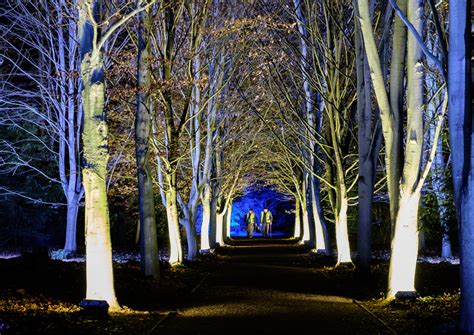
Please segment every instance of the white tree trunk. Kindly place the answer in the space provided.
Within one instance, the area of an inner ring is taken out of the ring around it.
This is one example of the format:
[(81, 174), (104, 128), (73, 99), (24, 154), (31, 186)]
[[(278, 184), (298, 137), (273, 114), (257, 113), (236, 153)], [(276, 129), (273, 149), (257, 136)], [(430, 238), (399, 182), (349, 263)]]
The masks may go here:
[(348, 231), (347, 220), (347, 216), (348, 202), (347, 198), (344, 194), (340, 199), (340, 203), (336, 217), (335, 227), (336, 229), (337, 256), (337, 264), (348, 263), (352, 263), (350, 248)]
[[(392, 253), (390, 263), (389, 277), (388, 298), (392, 298), (400, 291), (415, 291), (414, 285), (416, 265), (418, 253), (418, 210), (420, 199), (420, 191), (416, 190), (419, 181), (422, 161), (423, 138), (423, 109), (424, 75), (423, 56), (421, 48), (411, 33), (408, 38), (407, 73), (407, 138), (405, 146), (405, 160), (402, 177), (400, 181), (400, 195), (392, 243)], [(423, 13), (422, 0), (408, 0), (407, 17), (420, 34), (423, 28)]]
[(75, 252), (77, 249), (76, 234), (77, 236), (77, 220), (79, 208), (79, 203), (80, 199), (79, 194), (73, 190), (72, 194), (66, 197), (67, 201), (67, 215), (66, 234), (66, 238), (64, 248), (65, 252)]
[(310, 180), (311, 182), (310, 189), (311, 195), (310, 193), (310, 198), (312, 209), (313, 218), (315, 234), (315, 247), (317, 251), (324, 254), (328, 252), (328, 247), (326, 243), (326, 231), (323, 225), (323, 219), (321, 215), (318, 203), (319, 199), (316, 198), (319, 197), (319, 189), (316, 189), (314, 178), (315, 177), (311, 176)]
[(200, 251), (205, 253), (210, 251), (211, 247), (210, 246), (210, 229), (211, 209), (211, 205), (210, 200), (211, 196), (210, 192), (210, 188), (207, 184), (204, 191), (204, 195), (202, 198), (202, 214), (201, 237), (201, 242)]
[(225, 221), (226, 225), (225, 229), (226, 239), (230, 239), (231, 235), (231, 227), (232, 209), (233, 205), (231, 200), (226, 211), (226, 217)]
[(179, 223), (178, 210), (176, 200), (176, 192), (173, 188), (166, 190), (166, 206), (168, 226), (169, 240), (170, 243), (169, 248), (170, 248), (169, 253), (169, 263), (173, 265), (182, 263), (183, 259), (180, 231), (179, 228)]
[(219, 246), (223, 246), (225, 245), (224, 236), (224, 232), (225, 226), (224, 221), (226, 212), (224, 209), (224, 211), (216, 213), (216, 242)]
[(396, 219), (394, 237), (392, 241), (389, 277), (389, 285), (388, 298), (393, 298), (399, 292), (415, 292), (414, 286), (416, 266), (418, 251), (418, 232), (417, 228), (418, 218), (418, 213), (420, 198), (420, 194), (402, 191), (399, 203), (399, 208)]
[(294, 232), (293, 237), (296, 239), (300, 239), (301, 237), (301, 207), (300, 202), (298, 198), (296, 198), (295, 201), (295, 213)]
[(311, 242), (310, 225), (309, 214), (307, 208), (306, 202), (303, 204), (302, 202), (301, 206), (302, 212), (301, 210), (302, 224), (302, 230), (303, 234), (302, 238), (302, 242), (306, 243), (310, 243)]

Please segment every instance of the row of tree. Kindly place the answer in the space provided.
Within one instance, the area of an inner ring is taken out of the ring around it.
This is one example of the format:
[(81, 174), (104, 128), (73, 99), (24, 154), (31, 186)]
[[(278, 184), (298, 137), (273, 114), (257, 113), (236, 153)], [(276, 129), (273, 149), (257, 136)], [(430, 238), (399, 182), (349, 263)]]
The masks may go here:
[[(416, 0), (381, 1), (349, 0), (239, 2), (230, 0), (103, 2), (99, 0), (34, 0), (9, 2), (2, 16), (1, 125), (1, 163), (4, 174), (19, 174), (60, 186), (67, 205), (66, 252), (75, 251), (77, 216), (84, 196), (87, 267), (87, 299), (106, 299), (111, 306), (118, 307), (113, 287), (108, 191), (112, 184), (125, 185), (135, 169), (139, 181), (129, 192), (137, 192), (143, 273), (159, 278), (155, 193), (166, 211), (170, 264), (183, 262), (182, 230), (184, 226), (188, 261), (223, 244), (228, 236), (233, 198), (248, 184), (262, 179), (296, 198), (295, 236), (320, 252), (331, 253), (330, 222), (334, 223), (338, 265), (352, 262), (348, 228), (349, 207), (358, 204), (358, 266), (368, 271), (371, 259), (373, 198), (388, 193), (392, 239), (388, 294), (390, 299), (400, 292), (413, 292), (418, 251), (420, 202), (428, 182), (436, 195), (442, 228), (443, 257), (451, 257), (447, 215), (446, 160), (443, 119), (449, 109), (453, 186), (460, 233), (462, 308), (461, 325), (465, 330), (474, 329), (474, 296), (470, 287), (473, 277), (471, 200), (471, 138), (468, 47), (470, 14), (466, 1), (449, 1), (440, 2)], [(3, 193), (53, 205), (49, 199), (35, 199), (12, 185), (3, 185)], [(202, 206), (200, 242), (196, 233), (198, 205)]]

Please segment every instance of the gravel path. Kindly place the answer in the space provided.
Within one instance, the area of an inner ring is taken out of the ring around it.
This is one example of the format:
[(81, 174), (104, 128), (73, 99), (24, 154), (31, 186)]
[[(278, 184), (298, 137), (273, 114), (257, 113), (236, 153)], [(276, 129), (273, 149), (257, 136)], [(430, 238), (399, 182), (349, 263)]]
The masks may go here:
[(325, 290), (320, 286), (314, 270), (308, 264), (307, 250), (286, 240), (247, 241), (243, 240), (220, 251), (222, 264), (200, 284), (178, 314), (169, 317), (153, 330), (152, 334), (171, 334), (175, 335), (186, 334), (238, 334), (242, 335), (255, 334), (298, 334), (304, 332), (308, 334), (392, 334), (379, 321), (347, 297), (321, 294)]

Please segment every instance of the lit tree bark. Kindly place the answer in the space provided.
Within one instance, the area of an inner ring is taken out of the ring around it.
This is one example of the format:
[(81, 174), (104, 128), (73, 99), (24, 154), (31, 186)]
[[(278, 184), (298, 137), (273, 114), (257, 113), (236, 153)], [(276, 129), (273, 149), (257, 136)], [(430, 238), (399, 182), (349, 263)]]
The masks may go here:
[[(400, 18), (396, 14), (395, 19), (392, 46), (392, 53), (390, 69), (390, 105), (392, 124), (393, 148), (390, 160), (392, 165), (390, 172), (387, 167), (387, 174), (391, 176), (387, 178), (390, 202), (391, 230), (392, 237), (394, 233), (396, 214), (398, 210), (398, 203), (400, 195), (400, 187), (399, 182), (401, 177), (403, 166), (403, 115), (402, 117), (403, 105), (404, 79), (407, 44), (407, 28)], [(397, 4), (401, 10), (405, 13), (407, 12), (407, 0), (397, 0)]]
[[(303, 13), (301, 0), (293, 0), (297, 22), (297, 25), (300, 36), (301, 53), (300, 60), (301, 73), (303, 80), (303, 86), (305, 101), (305, 117), (309, 128), (307, 131), (319, 132), (319, 128), (321, 113), (315, 110), (315, 99), (311, 86), (309, 74), (311, 70), (309, 63), (310, 56), (307, 43), (308, 37), (308, 33), (306, 27), (306, 21)], [(315, 227), (310, 227), (310, 234), (314, 241), (310, 244), (314, 244), (316, 250), (323, 253), (327, 253), (326, 236), (326, 232), (324, 220), (320, 206), (320, 194), (319, 183), (312, 173), (318, 173), (317, 168), (318, 161), (312, 155), (318, 152), (317, 145), (314, 140), (314, 135), (306, 136), (308, 140), (308, 146), (314, 152), (306, 152), (306, 158), (308, 166), (313, 170), (308, 176), (309, 180), (308, 185), (309, 194), (308, 201), (311, 207), (312, 221)]]
[[(391, 110), (389, 97), (386, 90), (384, 77), (372, 26), (368, 0), (357, 0), (357, 5), (358, 17), (368, 63), (371, 71), (371, 77), (380, 112), (380, 117), (382, 125), (382, 129), (385, 146), (385, 156), (387, 180), (389, 191), (390, 204), (393, 201), (398, 202), (398, 184), (399, 180), (395, 177), (401, 173), (396, 169), (399, 169), (398, 157), (400, 157), (399, 148), (396, 131), (398, 130), (396, 119)], [(393, 214), (391, 208), (391, 216)]]
[(293, 237), (296, 239), (300, 239), (301, 237), (301, 207), (300, 202), (298, 198), (295, 198), (295, 213), (294, 232)]
[(115, 294), (114, 288), (109, 216), (106, 185), (108, 153), (108, 133), (104, 108), (105, 98), (105, 70), (103, 64), (103, 55), (101, 49), (97, 44), (97, 40), (100, 36), (100, 29), (96, 21), (100, 17), (101, 2), (97, 0), (79, 0), (79, 19), (78, 23), (81, 60), (81, 75), (83, 86), (81, 94), (84, 112), (84, 127), (82, 132), (84, 164), (82, 172), (85, 192), (85, 230), (86, 247), (87, 299), (106, 300), (111, 308), (117, 308), (118, 304)]
[[(75, 102), (77, 94), (77, 82), (72, 75), (78, 68), (77, 60), (78, 58), (76, 49), (77, 24), (73, 19), (69, 19), (67, 25), (68, 25), (67, 54), (67, 66), (64, 60), (64, 70), (61, 77), (65, 90), (67, 89), (66, 99), (67, 111), (63, 114), (66, 119), (67, 133), (61, 141), (62, 142), (67, 138), (66, 144), (68, 157), (68, 169), (69, 173), (66, 187), (67, 211), (66, 234), (64, 249), (67, 253), (77, 251), (77, 243), (76, 239), (77, 231), (77, 220), (80, 203), (84, 193), (79, 162), (80, 131), (82, 122), (82, 112), (80, 104)], [(57, 9), (60, 14), (63, 8), (68, 5), (61, 0), (57, 2)], [(63, 40), (62, 29), (58, 29), (59, 35), (59, 40)], [(65, 170), (64, 166), (62, 175), (66, 176)], [(67, 79), (65, 77), (66, 72), (70, 74)], [(76, 0), (72, 3), (76, 6)], [(58, 25), (62, 28), (62, 24)], [(63, 176), (62, 180), (66, 180)]]
[(468, 333), (474, 333), (474, 212), (472, 204), (474, 203), (474, 129), (472, 124), (471, 77), (470, 51), (471, 13), (471, 0), (450, 0), (449, 5), (449, 20), (450, 24), (449, 33), (448, 87), (449, 99), (449, 124), (453, 171), (454, 195), (459, 228), (460, 266), (460, 278), (461, 298), (459, 330)]
[[(138, 41), (137, 88), (137, 102), (135, 122), (136, 159), (137, 163), (138, 187), (140, 222), (141, 264), (142, 271), (145, 275), (159, 278), (158, 246), (157, 239), (152, 172), (151, 172), (149, 151), (150, 147), (149, 143), (151, 134), (151, 123), (152, 119), (151, 110), (151, 101), (149, 93), (150, 89), (151, 81), (150, 71), (151, 67), (150, 37), (149, 30), (151, 26), (151, 19), (149, 10), (139, 12)], [(138, 6), (141, 6), (141, 0), (138, 0)]]
[[(170, 264), (177, 264), (182, 262), (183, 258), (179, 225), (178, 207), (177, 200), (177, 171), (179, 158), (179, 140), (185, 124), (190, 100), (189, 98), (181, 113), (181, 117), (177, 125), (175, 122), (175, 112), (171, 87), (164, 87), (162, 90), (162, 101), (165, 117), (166, 133), (165, 137), (166, 141), (165, 156), (161, 158), (166, 162), (163, 170), (166, 207), (170, 248), (170, 253), (169, 260)], [(164, 27), (163, 36), (159, 36), (163, 44), (163, 53), (162, 70), (161, 78), (164, 83), (172, 83), (173, 62), (172, 62), (175, 44), (177, 21), (182, 13), (183, 3), (172, 3), (165, 0), (164, 7)]]
[[(415, 274), (418, 251), (418, 211), (421, 192), (417, 187), (419, 182), (422, 160), (423, 138), (423, 117), (424, 75), (423, 54), (420, 46), (411, 33), (408, 37), (407, 52), (407, 139), (405, 147), (405, 160), (402, 177), (400, 181), (400, 195), (392, 243), (392, 253), (390, 261), (388, 297), (393, 297), (399, 292), (415, 291)], [(421, 35), (423, 28), (423, 0), (408, 0), (407, 13), (408, 19)]]

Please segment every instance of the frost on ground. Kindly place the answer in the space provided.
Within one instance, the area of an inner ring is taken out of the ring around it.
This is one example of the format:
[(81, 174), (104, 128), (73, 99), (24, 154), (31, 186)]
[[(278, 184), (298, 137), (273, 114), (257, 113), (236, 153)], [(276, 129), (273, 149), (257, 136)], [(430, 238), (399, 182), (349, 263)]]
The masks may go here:
[[(117, 263), (122, 264), (130, 262), (140, 262), (140, 254), (136, 252), (125, 252), (113, 251), (113, 256), (112, 254), (113, 261)], [(66, 262), (85, 262), (85, 255), (80, 255), (72, 257), (68, 257), (66, 253), (65, 253), (63, 249), (59, 249), (51, 251), (51, 258), (55, 260), (60, 260)], [(167, 261), (168, 257), (167, 252), (164, 250), (159, 252), (159, 256), (161, 260)]]
[[(51, 259), (55, 260), (59, 260), (65, 262), (85, 262), (85, 255), (80, 255), (70, 256), (70, 254), (62, 249), (55, 249), (50, 252)], [(140, 262), (140, 254), (136, 252), (123, 252), (113, 251), (113, 261), (120, 264), (131, 262)], [(21, 257), (21, 252), (4, 252), (0, 254), (0, 259), (10, 259), (14, 258)], [(166, 250), (164, 250), (159, 252), (159, 256), (161, 260), (166, 261), (168, 260), (168, 255)]]
[[(449, 263), (453, 265), (459, 265), (460, 261), (459, 257), (444, 258), (439, 256), (432, 256), (422, 255), (418, 257), (418, 262), (420, 263), (439, 264), (444, 262), (445, 263)], [(373, 253), (373, 258), (377, 260), (387, 260), (387, 262), (390, 258), (390, 252), (388, 251), (377, 251)]]

